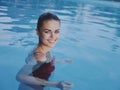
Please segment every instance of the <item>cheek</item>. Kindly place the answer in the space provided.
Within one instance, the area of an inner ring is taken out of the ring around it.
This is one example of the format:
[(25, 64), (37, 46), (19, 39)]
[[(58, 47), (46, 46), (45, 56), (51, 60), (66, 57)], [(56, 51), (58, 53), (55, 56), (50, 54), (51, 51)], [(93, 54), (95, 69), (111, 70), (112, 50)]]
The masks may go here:
[(44, 39), (48, 39), (50, 36), (50, 34), (43, 34), (42, 37)]
[(58, 34), (57, 36), (58, 40), (60, 38), (60, 34)]

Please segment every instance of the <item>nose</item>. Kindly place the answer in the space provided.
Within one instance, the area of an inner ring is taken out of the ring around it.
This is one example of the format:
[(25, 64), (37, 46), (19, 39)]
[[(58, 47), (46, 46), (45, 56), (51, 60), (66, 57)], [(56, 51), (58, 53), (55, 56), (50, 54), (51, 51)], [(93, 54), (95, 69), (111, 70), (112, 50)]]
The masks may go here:
[(53, 40), (55, 37), (55, 36), (54, 32), (53, 33), (52, 31), (50, 36)]

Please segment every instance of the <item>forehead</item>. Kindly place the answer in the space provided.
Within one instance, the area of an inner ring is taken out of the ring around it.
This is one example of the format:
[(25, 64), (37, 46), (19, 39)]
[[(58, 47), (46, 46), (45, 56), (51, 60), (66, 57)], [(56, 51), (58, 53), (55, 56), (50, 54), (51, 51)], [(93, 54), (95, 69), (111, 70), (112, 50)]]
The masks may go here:
[(43, 23), (43, 24), (42, 28), (45, 29), (59, 29), (60, 27), (60, 22), (56, 20), (45, 20)]

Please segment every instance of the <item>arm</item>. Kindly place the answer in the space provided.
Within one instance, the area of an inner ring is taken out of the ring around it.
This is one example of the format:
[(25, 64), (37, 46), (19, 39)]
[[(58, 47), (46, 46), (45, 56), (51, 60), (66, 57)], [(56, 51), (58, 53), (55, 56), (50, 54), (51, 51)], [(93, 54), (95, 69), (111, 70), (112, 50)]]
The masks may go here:
[[(64, 88), (71, 88), (72, 84), (68, 82), (67, 83), (63, 81), (61, 82), (48, 81), (43, 79), (41, 79), (37, 77), (35, 77), (31, 75), (33, 70), (33, 68), (37, 63), (35, 59), (33, 58), (27, 58), (26, 62), (26, 66), (25, 64), (22, 69), (17, 73), (16, 78), (17, 80), (23, 83), (25, 83), (31, 85), (39, 85), (50, 86), (60, 88), (62, 90), (64, 90)], [(68, 90), (70, 89), (65, 89)]]
[(55, 62), (58, 63), (72, 63), (72, 60), (68, 59), (62, 59), (64, 60), (56, 59), (55, 57)]
[(17, 80), (23, 83), (29, 84), (32, 85), (42, 85), (56, 87), (61, 89), (62, 90), (68, 90), (72, 87), (72, 83), (66, 82), (65, 81), (57, 82), (44, 80), (30, 75), (32, 73), (32, 69), (33, 65), (30, 65), (28, 64), (24, 66), (18, 73), (16, 77)]
[(23, 66), (21, 70), (17, 73), (16, 78), (17, 80), (23, 83), (29, 84), (32, 85), (42, 85), (55, 86), (57, 85), (57, 82), (51, 82), (47, 83), (49, 82), (43, 79), (38, 78), (31, 75), (34, 67), (37, 63), (35, 59), (33, 58), (26, 58), (31, 60), (25, 60), (28, 61), (25, 63), (27, 64)]

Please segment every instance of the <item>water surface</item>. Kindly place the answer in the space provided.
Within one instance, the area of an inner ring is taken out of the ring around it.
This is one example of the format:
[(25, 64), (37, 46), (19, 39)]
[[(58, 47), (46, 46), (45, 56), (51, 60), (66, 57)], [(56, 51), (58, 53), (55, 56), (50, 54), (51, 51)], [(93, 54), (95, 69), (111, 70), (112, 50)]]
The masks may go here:
[[(32, 48), (36, 46), (38, 40), (35, 32), (37, 19), (39, 15), (46, 11), (52, 12), (59, 16), (62, 22), (61, 27), (61, 37), (57, 45), (53, 48), (52, 52), (56, 57), (60, 59), (69, 58), (74, 61), (70, 64), (56, 64), (56, 70), (53, 79), (55, 81), (66, 80), (74, 83), (72, 90), (120, 90), (120, 65), (119, 67), (120, 62), (119, 58), (120, 58), (120, 2), (96, 0), (92, 1), (88, 0), (82, 1), (84, 0), (42, 0), (24, 0), (26, 1), (20, 0), (0, 0), (0, 72), (1, 70), (0, 79), (0, 90), (17, 90), (19, 83), (15, 79), (16, 74), (19, 70), (25, 63), (25, 58)], [(55, 89), (51, 88), (53, 90), (59, 90)]]

